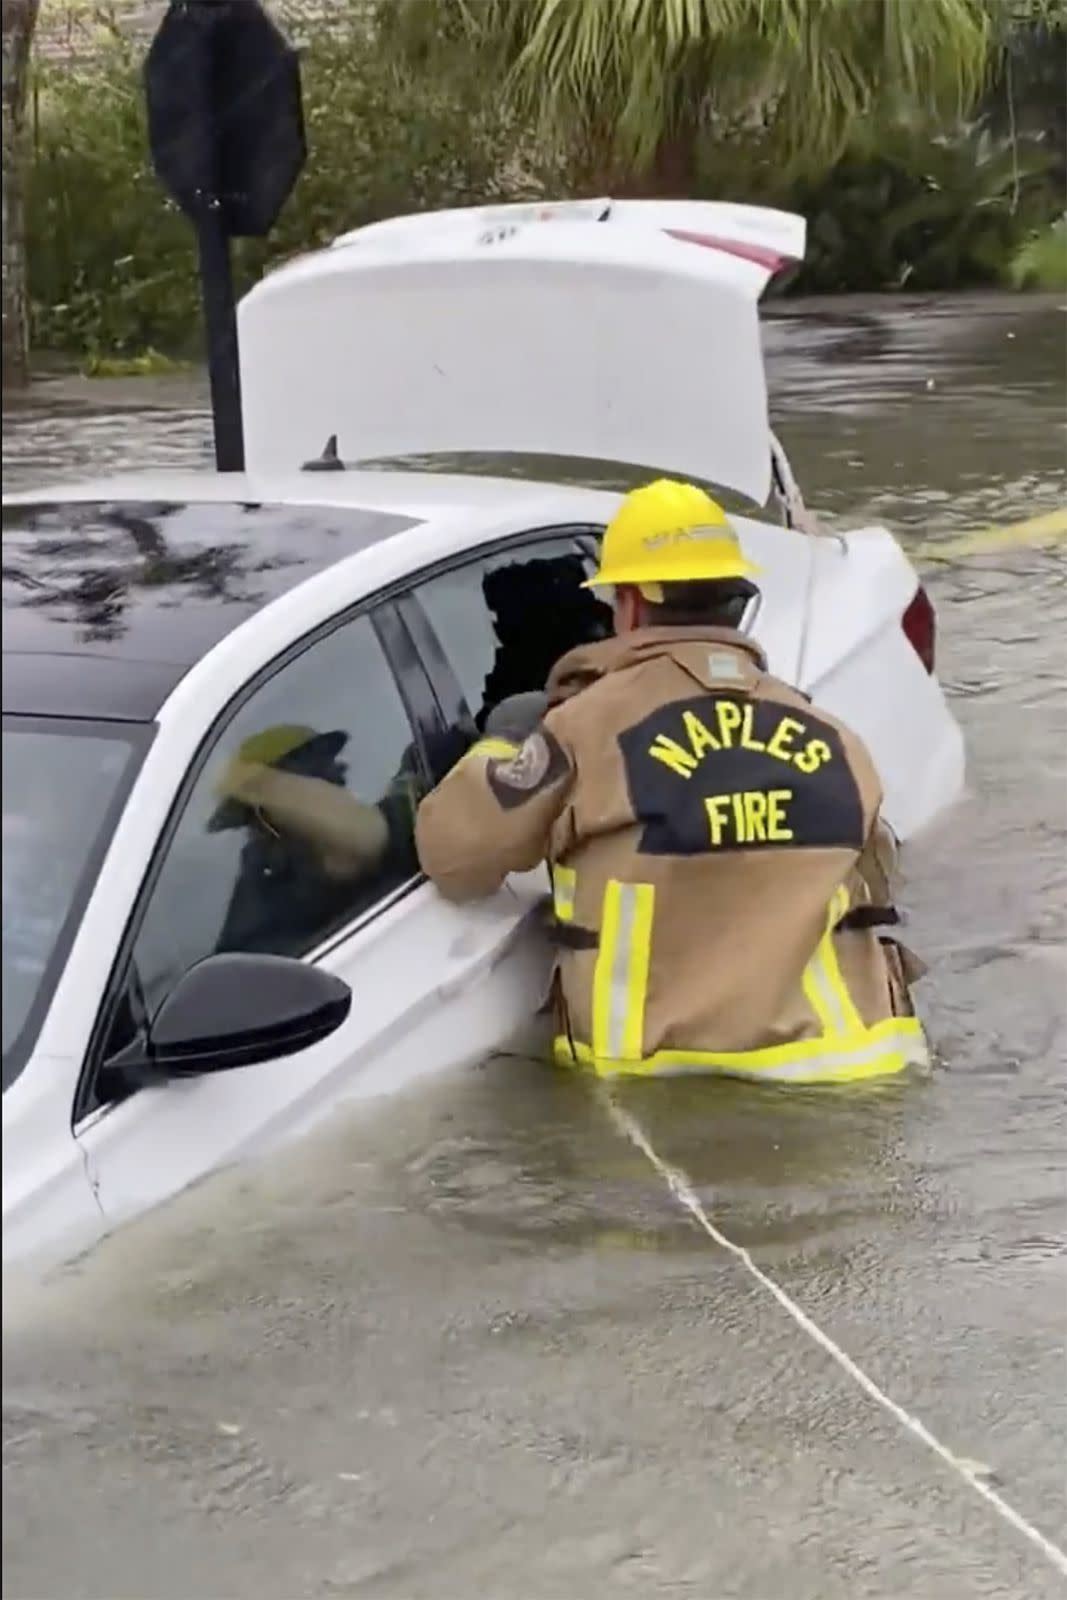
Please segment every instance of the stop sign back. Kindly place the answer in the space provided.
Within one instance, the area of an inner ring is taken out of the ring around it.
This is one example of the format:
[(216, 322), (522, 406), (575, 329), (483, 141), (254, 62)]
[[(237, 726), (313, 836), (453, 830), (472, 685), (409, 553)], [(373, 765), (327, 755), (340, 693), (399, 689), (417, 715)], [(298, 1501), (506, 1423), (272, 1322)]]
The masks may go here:
[(155, 171), (175, 202), (195, 221), (210, 211), (227, 236), (263, 236), (271, 229), (293, 187), (307, 155), (297, 54), (256, 0), (172, 0), (145, 59), (145, 80), (150, 150)]

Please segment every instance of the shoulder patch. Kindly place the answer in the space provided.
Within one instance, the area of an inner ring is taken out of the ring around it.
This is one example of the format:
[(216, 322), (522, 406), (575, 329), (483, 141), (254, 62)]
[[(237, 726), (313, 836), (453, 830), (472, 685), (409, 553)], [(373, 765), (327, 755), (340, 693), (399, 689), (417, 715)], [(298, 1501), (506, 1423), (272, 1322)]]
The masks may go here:
[(560, 744), (547, 730), (541, 729), (530, 735), (512, 758), (490, 760), (487, 766), (487, 779), (497, 801), (506, 808), (514, 807), (554, 784), (569, 770), (569, 763)]
[(524, 791), (533, 790), (540, 784), (548, 770), (551, 757), (550, 747), (544, 735), (536, 732), (526, 739), (514, 757), (500, 764), (495, 770), (497, 780), (506, 787)]

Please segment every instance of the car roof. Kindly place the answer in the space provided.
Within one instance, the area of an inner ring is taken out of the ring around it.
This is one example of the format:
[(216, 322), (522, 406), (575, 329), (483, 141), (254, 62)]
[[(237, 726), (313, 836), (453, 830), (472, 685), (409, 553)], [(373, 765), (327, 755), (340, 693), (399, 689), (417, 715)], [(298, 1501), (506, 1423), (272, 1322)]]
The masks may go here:
[(472, 543), (477, 543), (477, 527), (515, 514), (532, 525), (588, 511), (591, 517), (608, 514), (616, 496), (510, 480), (460, 475), (363, 471), (294, 474), (271, 481), (202, 471), (129, 474), (3, 496), (4, 712), (151, 721), (188, 670), (214, 646), (262, 609), (322, 573), (426, 522), (470, 512)]
[(319, 572), (371, 544), (417, 525), (417, 519), (371, 508), (265, 505), (229, 500), (189, 500), (169, 497), (24, 502), (3, 507), (3, 704), (5, 712), (150, 720), (187, 669), (255, 612)]
[(294, 506), (320, 504), (385, 510), (421, 521), (467, 509), (493, 516), (530, 512), (534, 519), (559, 513), (575, 515), (576, 501), (584, 504), (591, 518), (610, 514), (620, 490), (649, 477), (650, 472), (609, 463), (576, 463), (571, 467), (554, 458), (545, 468), (554, 470), (551, 482), (530, 477), (531, 459), (494, 455), (486, 458), (464, 457), (464, 470), (353, 467), (340, 471), (288, 471), (268, 474), (220, 473), (199, 469), (155, 470), (49, 483), (42, 487), (4, 493), (4, 506), (30, 502), (151, 499), (178, 501), (268, 503)]

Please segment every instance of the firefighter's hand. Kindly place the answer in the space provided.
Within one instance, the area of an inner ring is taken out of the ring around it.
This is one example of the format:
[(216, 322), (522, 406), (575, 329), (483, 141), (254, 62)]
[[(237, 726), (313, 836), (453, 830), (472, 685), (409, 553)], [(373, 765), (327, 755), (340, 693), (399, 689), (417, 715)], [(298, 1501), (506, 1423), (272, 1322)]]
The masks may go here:
[(483, 732), (485, 737), (506, 739), (520, 746), (539, 726), (548, 708), (548, 696), (540, 691), (531, 691), (510, 696), (493, 708), (486, 720)]

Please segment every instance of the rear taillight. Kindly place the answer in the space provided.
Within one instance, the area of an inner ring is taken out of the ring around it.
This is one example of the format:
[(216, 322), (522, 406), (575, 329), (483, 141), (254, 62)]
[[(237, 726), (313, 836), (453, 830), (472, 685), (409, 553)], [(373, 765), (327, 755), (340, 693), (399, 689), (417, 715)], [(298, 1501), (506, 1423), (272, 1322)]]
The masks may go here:
[(934, 673), (936, 649), (936, 614), (935, 609), (925, 589), (920, 585), (901, 618), (901, 625), (904, 633), (928, 673)]

